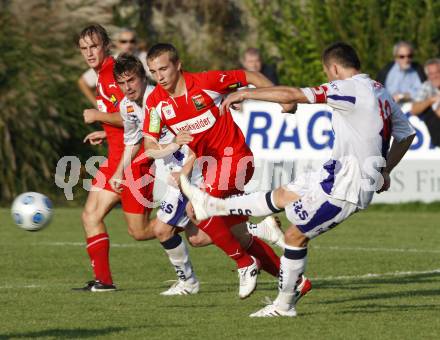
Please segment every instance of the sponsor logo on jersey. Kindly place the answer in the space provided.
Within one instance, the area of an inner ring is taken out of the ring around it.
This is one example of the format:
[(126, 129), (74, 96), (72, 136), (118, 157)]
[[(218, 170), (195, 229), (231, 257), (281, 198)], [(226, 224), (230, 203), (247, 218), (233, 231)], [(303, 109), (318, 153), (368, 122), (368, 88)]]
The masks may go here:
[(228, 89), (236, 89), (242, 87), (242, 86), (240, 82), (236, 82), (238, 83), (234, 83), (228, 86)]
[(116, 107), (118, 105), (118, 101), (116, 97), (114, 97), (116, 96), (112, 94), (110, 98), (111, 103)]
[(199, 111), (205, 108), (207, 105), (203, 96), (201, 95), (194, 95), (196, 96), (192, 96), (192, 100), (194, 104), (196, 109)]
[(127, 113), (130, 113), (134, 112), (134, 107), (132, 105), (128, 105), (130, 106), (127, 106)]
[(113, 83), (109, 85), (109, 88), (113, 88), (111, 87), (116, 88), (117, 88), (116, 83)]
[(176, 133), (180, 131), (188, 131), (192, 134), (196, 134), (210, 129), (215, 123), (216, 119), (210, 110), (208, 110), (200, 116), (183, 121), (173, 125), (171, 127)]
[(149, 128), (149, 132), (158, 133), (160, 132), (160, 118), (155, 108), (154, 107), (149, 110), (150, 121)]
[(176, 116), (175, 112), (171, 104), (165, 106), (163, 106), (162, 109), (163, 114), (166, 119), (171, 119), (176, 117)]
[(102, 99), (98, 99), (97, 102), (97, 107), (99, 111), (103, 112), (107, 112), (107, 109), (105, 105), (103, 100)]

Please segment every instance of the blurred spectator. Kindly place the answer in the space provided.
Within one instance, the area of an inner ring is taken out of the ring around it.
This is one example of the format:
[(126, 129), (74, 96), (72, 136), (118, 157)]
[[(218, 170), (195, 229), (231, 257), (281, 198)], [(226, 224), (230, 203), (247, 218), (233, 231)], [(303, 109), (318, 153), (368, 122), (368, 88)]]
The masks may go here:
[(414, 115), (419, 115), (421, 119), (425, 122), (431, 136), (432, 145), (440, 146), (440, 59), (437, 58), (428, 60), (425, 64), (425, 70), (428, 80), (424, 82), (416, 96), (410, 113)]
[(276, 68), (272, 65), (264, 64), (262, 60), (261, 54), (259, 49), (253, 47), (246, 49), (242, 57), (241, 63), (244, 69), (248, 71), (253, 71), (260, 72), (270, 80), (275, 85), (279, 84)]
[(414, 50), (411, 44), (404, 41), (402, 41), (393, 46), (393, 51), (394, 61), (387, 64), (379, 73), (376, 78), (381, 83), (382, 83), (398, 104), (406, 101), (412, 101), (416, 95), (421, 85), (426, 78), (422, 68), (418, 63), (413, 62)]
[[(135, 31), (127, 28), (123, 28), (118, 31), (113, 42), (115, 47), (115, 51), (114, 56), (116, 57), (121, 53), (128, 53), (133, 54), (139, 58), (143, 64), (145, 69), (147, 73), (148, 78), (152, 79), (151, 78), (146, 61), (146, 52), (139, 49), (139, 45), (138, 45)], [(81, 91), (89, 100), (92, 104), (96, 106), (95, 91), (97, 79), (96, 72), (92, 69), (90, 69), (85, 72), (82, 75), (78, 80), (78, 85)]]

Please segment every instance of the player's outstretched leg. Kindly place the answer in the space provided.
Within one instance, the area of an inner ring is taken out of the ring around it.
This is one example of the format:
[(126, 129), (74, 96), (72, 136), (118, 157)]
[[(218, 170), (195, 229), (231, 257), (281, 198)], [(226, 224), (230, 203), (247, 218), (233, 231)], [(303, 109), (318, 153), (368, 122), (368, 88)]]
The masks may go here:
[[(281, 212), (287, 204), (300, 198), (293, 192), (279, 188), (273, 191), (265, 192), (256, 192), (222, 199), (211, 196), (190, 183), (186, 176), (181, 175), (181, 187), (183, 192), (191, 202), (197, 219), (204, 220), (212, 216), (244, 215), (249, 216), (267, 216), (276, 213)], [(281, 206), (277, 206), (276, 201), (282, 202)]]
[[(298, 296), (297, 289), (298, 282), (302, 275), (305, 269), (307, 256), (307, 244), (308, 240), (295, 226), (291, 226), (286, 232), (286, 245), (284, 254), (281, 258), (281, 265), (279, 279), (279, 293), (276, 299), (270, 304), (249, 316), (254, 317), (272, 317), (285, 316), (292, 317), (296, 316), (295, 304), (301, 296)], [(304, 290), (311, 287), (306, 287), (310, 282), (302, 280)]]
[(197, 294), (199, 290), (199, 283), (193, 269), (189, 256), (188, 249), (185, 242), (184, 242), (179, 234), (175, 234), (172, 226), (165, 223), (159, 219), (156, 219), (154, 229), (155, 234), (167, 254), (169, 259), (175, 270), (178, 281), (167, 290), (161, 293), (161, 295), (171, 296), (174, 295), (184, 295)]

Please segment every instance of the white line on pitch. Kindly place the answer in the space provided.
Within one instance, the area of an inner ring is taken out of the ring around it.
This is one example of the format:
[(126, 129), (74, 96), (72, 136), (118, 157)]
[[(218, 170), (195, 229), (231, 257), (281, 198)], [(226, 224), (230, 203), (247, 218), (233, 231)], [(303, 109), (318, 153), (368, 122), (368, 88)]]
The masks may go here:
[(382, 273), (370, 273), (359, 275), (347, 276), (349, 275), (343, 276), (333, 276), (312, 278), (311, 280), (322, 281), (344, 280), (363, 279), (377, 278), (388, 277), (394, 277), (411, 276), (415, 275), (434, 274), (440, 274), (440, 268), (432, 270), (424, 271), (401, 271)]
[(423, 253), (440, 253), (440, 250), (424, 249), (401, 248), (386, 248), (364, 247), (351, 247), (329, 246), (318, 246), (312, 245), (311, 247), (312, 249), (333, 250), (337, 250), (360, 251), (383, 252), (400, 252)]
[[(313, 281), (328, 281), (347, 280), (370, 279), (378, 278), (395, 277), (413, 276), (417, 275), (436, 274), (440, 274), (440, 268), (431, 270), (423, 271), (401, 271), (382, 273), (370, 273), (359, 275), (330, 276), (325, 277), (321, 277), (309, 278)], [(4, 285), (0, 287), (0, 289), (12, 289), (35, 288), (43, 288), (51, 286), (51, 287), (56, 286), (54, 285)], [(275, 279), (270, 281), (261, 281), (258, 283), (274, 283), (277, 281)], [(175, 280), (168, 280), (163, 283), (171, 282), (175, 282)], [(210, 283), (211, 282), (202, 282), (209, 286)], [(55, 285), (57, 286), (62, 286), (64, 285)], [(218, 284), (218, 282), (215, 283)]]
[[(366, 247), (352, 247), (330, 246), (326, 246), (312, 245), (311, 248), (314, 249), (326, 250), (359, 251), (384, 252), (421, 253), (440, 253), (440, 249), (425, 249), (403, 248), (388, 248)], [(80, 246), (85, 247), (85, 243), (81, 242), (41, 242), (37, 243), (33, 243), (33, 245), (50, 246)], [(153, 243), (147, 242), (139, 242), (135, 243), (111, 243), (111, 247), (128, 248), (140, 248), (147, 247)]]

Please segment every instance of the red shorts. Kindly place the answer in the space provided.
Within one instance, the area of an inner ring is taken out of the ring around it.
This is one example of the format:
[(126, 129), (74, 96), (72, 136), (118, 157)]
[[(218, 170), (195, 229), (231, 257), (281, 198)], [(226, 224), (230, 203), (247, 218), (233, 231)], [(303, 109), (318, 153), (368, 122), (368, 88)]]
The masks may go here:
[[(204, 184), (206, 192), (215, 197), (225, 198), (234, 195), (244, 194), (244, 186), (252, 177), (254, 172), (253, 155), (246, 155), (242, 157), (224, 158), (217, 162), (217, 166), (213, 167), (203, 167), (203, 172)], [(226, 217), (214, 217), (224, 220), (229, 227), (249, 220), (247, 216), (228, 216)], [(203, 229), (204, 223), (210, 221), (210, 218), (209, 220), (202, 222), (198, 227)]]
[[(143, 161), (145, 162), (133, 163), (124, 172), (125, 178), (124, 187), (121, 193), (121, 204), (124, 212), (136, 214), (150, 214), (153, 208), (153, 203), (154, 175), (155, 169), (153, 161)], [(91, 184), (95, 187), (114, 192), (109, 183), (109, 181), (115, 172), (119, 162), (111, 161), (105, 161), (100, 167)]]

